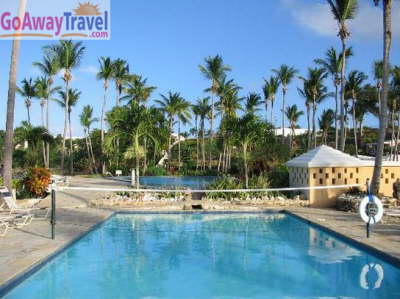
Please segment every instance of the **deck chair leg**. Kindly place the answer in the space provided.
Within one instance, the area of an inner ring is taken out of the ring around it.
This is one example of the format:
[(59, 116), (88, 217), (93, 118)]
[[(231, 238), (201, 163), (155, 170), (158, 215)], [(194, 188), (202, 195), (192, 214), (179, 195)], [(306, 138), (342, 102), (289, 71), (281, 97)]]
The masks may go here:
[(3, 237), (5, 236), (7, 232), (9, 227), (8, 223), (4, 222), (5, 223), (0, 223), (0, 227), (4, 227), (2, 232), (0, 232), (0, 236)]

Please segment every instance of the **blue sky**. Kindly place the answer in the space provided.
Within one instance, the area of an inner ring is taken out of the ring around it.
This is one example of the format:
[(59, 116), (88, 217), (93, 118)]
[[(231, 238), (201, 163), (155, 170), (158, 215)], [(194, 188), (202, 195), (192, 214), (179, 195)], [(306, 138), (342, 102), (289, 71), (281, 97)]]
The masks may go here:
[[(295, 0), (277, 0), (273, 1), (257, 0), (244, 1), (240, 0), (169, 0), (115, 1), (111, 2), (111, 41), (84, 41), (87, 51), (80, 68), (74, 70), (72, 87), (83, 91), (80, 102), (73, 110), (73, 136), (83, 135), (77, 118), (83, 106), (89, 104), (94, 106), (96, 114), (100, 114), (102, 95), (102, 83), (96, 80), (95, 76), (98, 66), (98, 57), (103, 56), (125, 59), (129, 61), (131, 71), (148, 78), (148, 83), (158, 87), (151, 100), (159, 98), (159, 94), (177, 90), (188, 100), (192, 102), (205, 95), (203, 91), (209, 84), (197, 69), (206, 56), (219, 54), (232, 69), (229, 75), (243, 88), (242, 93), (255, 92), (261, 93), (263, 78), (270, 77), (272, 68), (277, 68), (283, 63), (295, 66), (302, 75), (306, 75), (307, 67), (313, 66), (313, 60), (322, 56), (328, 47), (333, 46), (339, 48), (340, 44), (335, 32), (336, 28), (325, 1)], [(349, 70), (357, 69), (366, 72), (372, 81), (371, 69), (373, 61), (382, 57), (381, 43), (381, 10), (372, 6), (372, 0), (360, 0), (360, 10), (357, 19), (350, 24), (350, 28), (353, 33), (349, 43), (354, 48), (355, 56), (350, 60)], [(46, 41), (22, 41), (18, 81), (26, 77), (37, 77), (40, 73), (32, 66), (32, 62), (41, 59), (43, 46), (52, 42)], [(5, 128), (5, 118), (11, 41), (0, 41), (0, 93), (3, 103), (0, 107), (0, 129)], [(51, 119), (52, 133), (61, 133), (63, 125), (63, 113), (56, 103), (51, 103)], [(400, 64), (400, 22), (394, 22), (394, 38), (392, 54), (392, 64)], [(302, 84), (296, 79), (289, 87), (288, 98), (288, 105), (296, 104), (304, 110), (304, 100), (299, 97), (296, 88)], [(26, 110), (21, 97), (17, 96), (17, 101), (15, 114), (16, 125), (26, 118)], [(40, 125), (40, 110), (39, 101), (34, 101), (32, 108), (32, 123)], [(280, 123), (280, 114), (277, 109), (281, 102), (281, 93), (277, 96), (275, 115), (277, 122)], [(108, 100), (108, 109), (116, 102), (113, 85)], [(394, 18), (400, 19), (400, 3), (395, 1)], [(330, 99), (319, 107), (319, 111), (333, 105), (334, 100)], [(376, 119), (370, 116), (367, 121), (368, 125), (377, 125)], [(299, 123), (303, 127), (307, 124), (304, 116)], [(327, 85), (332, 88), (329, 80)]]

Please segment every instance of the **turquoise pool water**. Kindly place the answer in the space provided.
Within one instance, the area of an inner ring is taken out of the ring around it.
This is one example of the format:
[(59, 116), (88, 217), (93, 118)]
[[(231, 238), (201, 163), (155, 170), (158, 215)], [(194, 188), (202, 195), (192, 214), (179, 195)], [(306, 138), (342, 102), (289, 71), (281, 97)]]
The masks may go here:
[[(139, 179), (142, 186), (146, 187), (161, 188), (165, 189), (166, 188), (180, 188), (199, 189), (206, 188), (208, 184), (212, 183), (216, 178), (212, 176), (141, 176)], [(131, 182), (131, 176), (126, 176), (124, 177), (120, 177), (120, 179)]]
[(324, 297), (371, 298), (400, 298), (400, 270), (385, 262), (345, 243), (291, 216), (284, 214), (146, 214), (138, 215), (120, 213), (70, 247), (5, 296), (5, 298), (212, 298), (316, 298)]

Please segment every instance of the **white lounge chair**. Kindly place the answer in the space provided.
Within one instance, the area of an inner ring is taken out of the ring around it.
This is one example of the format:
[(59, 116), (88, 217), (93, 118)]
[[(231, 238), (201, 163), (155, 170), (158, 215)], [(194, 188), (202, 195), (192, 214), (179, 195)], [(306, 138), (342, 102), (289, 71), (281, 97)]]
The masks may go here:
[(6, 234), (8, 230), (9, 226), (9, 222), (7, 220), (0, 218), (0, 237), (4, 237)]
[(5, 215), (0, 214), (0, 236), (3, 237), (5, 236), (10, 226), (10, 225), (14, 225), (18, 227), (29, 225), (32, 221), (33, 219), (33, 215), (31, 214), (21, 215), (23, 214)]
[[(0, 197), (4, 202), (4, 203), (0, 208), (4, 211), (9, 212), (10, 217), (14, 214), (17, 214), (30, 215), (34, 214), (34, 218), (39, 219), (45, 219), (49, 216), (50, 208), (42, 208), (34, 207), (26, 208), (18, 206), (17, 202), (14, 199), (12, 195), (8, 190), (8, 189), (3, 187), (0, 191)], [(38, 212), (40, 213), (35, 213)]]

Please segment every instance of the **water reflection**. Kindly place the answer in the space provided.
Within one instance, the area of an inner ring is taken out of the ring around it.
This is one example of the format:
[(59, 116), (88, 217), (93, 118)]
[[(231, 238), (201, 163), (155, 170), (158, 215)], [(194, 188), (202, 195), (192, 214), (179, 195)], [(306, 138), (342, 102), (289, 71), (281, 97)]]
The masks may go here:
[(384, 277), (384, 272), (383, 267), (379, 264), (373, 263), (369, 263), (364, 266), (361, 271), (360, 276), (360, 285), (364, 290), (378, 289), (381, 287)]

